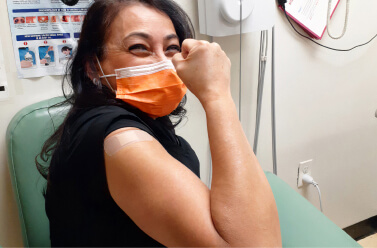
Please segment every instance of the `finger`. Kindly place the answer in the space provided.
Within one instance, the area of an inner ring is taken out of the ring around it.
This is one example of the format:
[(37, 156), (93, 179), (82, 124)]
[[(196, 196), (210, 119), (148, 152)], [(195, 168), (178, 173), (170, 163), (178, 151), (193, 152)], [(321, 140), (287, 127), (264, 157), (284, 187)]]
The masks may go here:
[(186, 59), (191, 50), (195, 47), (201, 43), (197, 40), (193, 39), (185, 39), (182, 44), (181, 49), (181, 53), (183, 58)]
[(184, 60), (184, 59), (181, 53), (177, 53), (173, 56), (172, 61), (172, 62), (175, 68), (177, 68), (180, 62)]

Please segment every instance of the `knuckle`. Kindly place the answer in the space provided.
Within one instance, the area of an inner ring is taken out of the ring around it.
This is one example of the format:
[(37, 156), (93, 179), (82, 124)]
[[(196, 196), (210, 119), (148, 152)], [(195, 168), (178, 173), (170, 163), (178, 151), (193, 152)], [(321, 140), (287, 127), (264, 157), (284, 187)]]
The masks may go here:
[(207, 41), (202, 40), (200, 41), (199, 42), (200, 47), (207, 48), (209, 48), (207, 47), (211, 44)]
[(183, 40), (181, 47), (190, 47), (191, 44), (195, 44), (196, 40), (190, 38), (186, 38), (188, 39)]
[(189, 38), (185, 38), (187, 39), (184, 39), (183, 43), (188, 43), (194, 41), (194, 39)]
[(185, 41), (184, 39), (181, 46), (186, 46), (189, 41), (187, 40), (189, 39), (185, 39)]
[(208, 45), (206, 44), (200, 44), (202, 45), (198, 46), (198, 50), (200, 50), (200, 52), (205, 53), (207, 53), (209, 49)]
[(220, 48), (221, 50), (221, 47), (218, 43), (214, 42), (211, 43), (213, 47)]

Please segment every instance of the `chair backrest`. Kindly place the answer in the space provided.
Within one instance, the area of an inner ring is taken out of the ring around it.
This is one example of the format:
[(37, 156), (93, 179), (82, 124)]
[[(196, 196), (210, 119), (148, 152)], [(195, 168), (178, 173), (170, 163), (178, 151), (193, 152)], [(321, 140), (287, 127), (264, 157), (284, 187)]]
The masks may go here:
[(34, 161), (36, 155), (40, 152), (44, 142), (62, 122), (67, 113), (68, 107), (48, 108), (48, 107), (65, 99), (61, 97), (47, 100), (25, 107), (14, 116), (9, 125), (6, 134), (8, 154), (8, 163), (13, 187), (18, 207), (23, 239), (25, 247), (45, 247), (50, 246), (49, 229), (49, 222), (45, 212), (45, 207), (43, 194), (43, 190), (46, 185), (46, 180), (39, 174)]

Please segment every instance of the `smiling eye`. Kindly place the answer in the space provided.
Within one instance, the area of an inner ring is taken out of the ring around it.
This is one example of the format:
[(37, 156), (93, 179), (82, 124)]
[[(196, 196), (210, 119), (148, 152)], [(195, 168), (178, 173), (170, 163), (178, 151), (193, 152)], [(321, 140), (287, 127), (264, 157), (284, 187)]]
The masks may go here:
[(173, 46), (169, 46), (166, 51), (165, 53), (169, 55), (173, 55), (180, 52), (181, 51), (180, 47), (176, 45), (171, 45)]
[(171, 45), (173, 46), (169, 46), (167, 49), (167, 51), (176, 51), (180, 52), (180, 50), (181, 50), (179, 46), (175, 45)]
[(146, 46), (145, 46), (141, 44), (136, 44), (138, 45), (134, 45), (130, 47), (129, 46), (129, 51), (133, 50), (146, 51), (147, 51), (147, 50)]
[(133, 45), (128, 48), (129, 52), (130, 52), (135, 55), (138, 56), (146, 57), (152, 55), (150, 54), (154, 54), (152, 52), (148, 50), (148, 47), (142, 44), (135, 44), (137, 45)]

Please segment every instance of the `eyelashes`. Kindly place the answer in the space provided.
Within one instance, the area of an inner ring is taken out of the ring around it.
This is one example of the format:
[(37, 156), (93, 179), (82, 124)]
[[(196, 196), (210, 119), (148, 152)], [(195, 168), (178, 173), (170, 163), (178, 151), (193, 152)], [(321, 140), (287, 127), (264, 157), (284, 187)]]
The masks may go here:
[(181, 52), (181, 48), (177, 45), (171, 45), (173, 46), (169, 46), (167, 50), (174, 50), (178, 52)]
[(135, 50), (143, 50), (147, 51), (147, 47), (145, 45), (139, 44), (134, 45), (130, 46), (128, 50), (130, 51)]
[[(137, 45), (133, 45), (128, 48), (128, 51), (136, 53), (152, 53), (152, 52), (148, 50), (148, 47), (142, 44), (135, 44)], [(170, 45), (172, 46), (168, 46), (165, 52), (169, 53), (173, 52), (176, 53), (181, 51), (180, 47), (177, 45)]]

